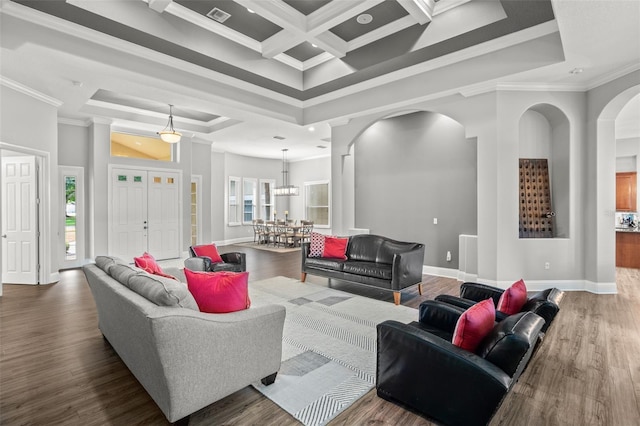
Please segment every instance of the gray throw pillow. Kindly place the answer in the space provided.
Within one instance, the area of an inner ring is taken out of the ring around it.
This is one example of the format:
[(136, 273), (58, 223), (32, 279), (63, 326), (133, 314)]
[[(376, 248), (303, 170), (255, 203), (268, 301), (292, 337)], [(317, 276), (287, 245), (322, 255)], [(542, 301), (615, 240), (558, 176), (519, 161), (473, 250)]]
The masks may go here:
[(155, 275), (150, 275), (146, 274), (133, 275), (129, 278), (128, 287), (132, 290), (159, 306), (182, 307), (198, 311), (198, 305), (185, 284), (176, 280)]

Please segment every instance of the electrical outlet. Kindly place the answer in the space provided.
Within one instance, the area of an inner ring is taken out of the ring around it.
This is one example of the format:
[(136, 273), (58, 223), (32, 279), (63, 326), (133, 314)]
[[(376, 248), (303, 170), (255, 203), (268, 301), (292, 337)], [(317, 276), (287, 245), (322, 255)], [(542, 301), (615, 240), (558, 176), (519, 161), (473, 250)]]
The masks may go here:
[(438, 222), (438, 219), (437, 218), (433, 218), (433, 223), (435, 226)]
[(452, 260), (451, 253), (450, 251), (447, 251), (446, 257), (446, 261), (449, 262)]
[(550, 262), (545, 262), (544, 267), (546, 270), (550, 269)]

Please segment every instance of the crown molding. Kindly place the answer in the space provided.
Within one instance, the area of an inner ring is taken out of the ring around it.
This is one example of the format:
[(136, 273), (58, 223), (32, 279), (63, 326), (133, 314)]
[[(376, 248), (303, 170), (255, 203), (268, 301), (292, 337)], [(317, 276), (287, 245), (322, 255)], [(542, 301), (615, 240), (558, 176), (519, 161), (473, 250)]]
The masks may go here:
[(60, 124), (71, 125), (81, 127), (88, 127), (91, 123), (91, 119), (76, 119), (64, 117), (58, 117), (58, 123)]
[(632, 63), (628, 65), (610, 73), (605, 74), (600, 76), (595, 79), (590, 81), (585, 90), (591, 90), (595, 88), (603, 85), (628, 74), (635, 71), (640, 70), (640, 63)]
[(63, 105), (63, 102), (57, 99), (44, 94), (38, 91), (1, 75), (0, 76), (0, 85), (1, 85), (33, 98), (58, 108)]

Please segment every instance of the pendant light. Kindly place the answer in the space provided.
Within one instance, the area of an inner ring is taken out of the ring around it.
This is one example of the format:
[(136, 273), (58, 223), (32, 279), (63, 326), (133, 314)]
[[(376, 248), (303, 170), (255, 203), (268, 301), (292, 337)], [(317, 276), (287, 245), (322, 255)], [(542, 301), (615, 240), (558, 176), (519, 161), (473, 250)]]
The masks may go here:
[(162, 131), (158, 132), (158, 134), (163, 141), (172, 144), (178, 143), (180, 140), (182, 135), (174, 130), (173, 121), (172, 109), (173, 105), (169, 104), (170, 112), (168, 123)]
[(282, 171), (283, 179), (282, 186), (279, 186), (274, 189), (274, 195), (279, 196), (295, 196), (299, 195), (299, 187), (289, 184), (289, 180), (288, 175), (289, 174), (287, 161), (286, 160), (286, 154), (288, 149), (284, 148), (286, 149), (282, 149), (283, 156), (282, 165)]

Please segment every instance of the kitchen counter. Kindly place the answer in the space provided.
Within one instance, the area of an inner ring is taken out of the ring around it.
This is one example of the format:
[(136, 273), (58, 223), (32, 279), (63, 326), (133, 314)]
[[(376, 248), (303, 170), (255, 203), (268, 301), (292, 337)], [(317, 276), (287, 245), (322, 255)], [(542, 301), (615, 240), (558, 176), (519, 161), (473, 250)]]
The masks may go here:
[(638, 227), (627, 227), (623, 228), (619, 227), (616, 227), (616, 232), (640, 232), (640, 228)]

